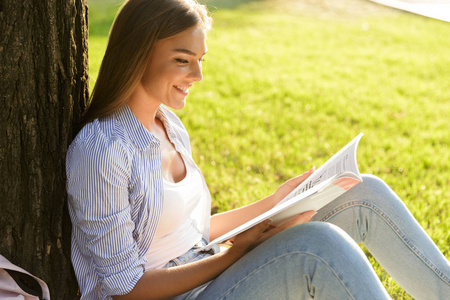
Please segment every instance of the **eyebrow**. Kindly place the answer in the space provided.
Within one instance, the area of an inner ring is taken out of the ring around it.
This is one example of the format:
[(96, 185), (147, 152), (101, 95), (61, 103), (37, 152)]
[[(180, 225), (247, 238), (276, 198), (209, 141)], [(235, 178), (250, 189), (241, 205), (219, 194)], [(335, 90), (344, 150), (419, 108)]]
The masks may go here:
[[(171, 50), (174, 52), (179, 52), (187, 54), (192, 56), (196, 56), (198, 55), (190, 50), (182, 48), (179, 48)], [(203, 55), (207, 53), (205, 51), (205, 53)]]

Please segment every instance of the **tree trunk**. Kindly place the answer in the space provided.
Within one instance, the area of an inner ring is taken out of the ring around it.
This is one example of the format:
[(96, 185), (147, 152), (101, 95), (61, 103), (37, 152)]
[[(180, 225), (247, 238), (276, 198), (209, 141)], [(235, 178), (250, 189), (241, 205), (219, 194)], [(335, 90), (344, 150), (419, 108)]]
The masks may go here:
[(12, 262), (44, 280), (48, 285), (53, 299), (76, 299), (78, 288), (70, 260), (70, 240), (71, 224), (67, 209), (65, 185), (65, 154), (72, 137), (74, 122), (78, 121), (86, 105), (88, 96), (87, 53), (88, 25), (86, 0), (0, 0), (0, 94), (2, 99), (0, 105), (0, 253)]

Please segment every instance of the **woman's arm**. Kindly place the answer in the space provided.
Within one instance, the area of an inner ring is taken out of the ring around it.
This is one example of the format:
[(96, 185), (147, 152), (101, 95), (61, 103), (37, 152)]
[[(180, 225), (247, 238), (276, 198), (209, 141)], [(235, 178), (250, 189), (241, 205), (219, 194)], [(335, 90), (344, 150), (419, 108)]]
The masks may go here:
[[(252, 249), (270, 237), (284, 230), (297, 224), (308, 222), (315, 212), (308, 212), (298, 216), (297, 218), (282, 225), (268, 230), (269, 222), (263, 222), (236, 236), (232, 247), (220, 253), (199, 261), (176, 267), (153, 270), (145, 272), (129, 294), (114, 297), (114, 299), (163, 299), (172, 297), (179, 295), (210, 281), (218, 276), (229, 267)], [(292, 179), (283, 184), (275, 193), (255, 203), (229, 213), (225, 213), (218, 216), (215, 220), (222, 223), (223, 228), (230, 228), (233, 224), (235, 218), (240, 218), (242, 223), (272, 207), (282, 199), (309, 176), (313, 172), (313, 168), (311, 170), (302, 175)], [(232, 222), (231, 226), (225, 223), (229, 221)]]
[(311, 211), (299, 215), (298, 217), (280, 226), (270, 229), (268, 220), (259, 224), (236, 236), (232, 247), (220, 253), (198, 261), (175, 267), (162, 269), (153, 270), (145, 272), (133, 289), (129, 294), (112, 297), (116, 300), (141, 299), (164, 299), (173, 297), (179, 295), (197, 287), (214, 279), (234, 263), (255, 247), (274, 235), (286, 229), (299, 224), (308, 222), (315, 213)]
[(241, 225), (267, 211), (272, 208), (295, 188), (313, 173), (315, 169), (311, 168), (310, 170), (301, 175), (287, 181), (279, 187), (275, 193), (264, 198), (258, 201), (236, 209), (213, 215), (210, 221), (210, 241)]
[(256, 242), (263, 237), (268, 235), (264, 233), (268, 226), (268, 222), (263, 222), (236, 237), (236, 241), (234, 246), (220, 253), (198, 261), (184, 265), (168, 268), (158, 269), (145, 272), (133, 289), (129, 294), (114, 297), (112, 298), (120, 300), (135, 299), (163, 299), (170, 298), (188, 291), (212, 280), (218, 276), (230, 266), (254, 247)]

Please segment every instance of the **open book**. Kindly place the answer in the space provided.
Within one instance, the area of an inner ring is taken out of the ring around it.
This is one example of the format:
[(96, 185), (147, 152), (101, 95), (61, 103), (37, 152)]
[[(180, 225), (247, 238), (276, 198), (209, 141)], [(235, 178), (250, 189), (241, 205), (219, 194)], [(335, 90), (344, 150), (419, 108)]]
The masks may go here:
[(267, 219), (271, 219), (271, 224), (275, 226), (283, 223), (291, 219), (301, 213), (311, 210), (318, 210), (338, 197), (362, 181), (362, 179), (357, 165), (356, 154), (357, 145), (364, 133), (361, 133), (327, 161), (274, 207), (266, 212), (236, 228), (219, 237), (197, 251), (210, 249), (213, 245), (221, 243)]

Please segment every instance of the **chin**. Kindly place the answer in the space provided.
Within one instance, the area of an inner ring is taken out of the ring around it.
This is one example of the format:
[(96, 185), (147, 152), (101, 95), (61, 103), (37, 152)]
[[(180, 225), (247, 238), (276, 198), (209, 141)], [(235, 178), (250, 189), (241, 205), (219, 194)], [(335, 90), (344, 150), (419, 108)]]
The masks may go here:
[(186, 105), (186, 101), (183, 101), (183, 102), (170, 105), (171, 108), (176, 110), (180, 110), (184, 108)]

